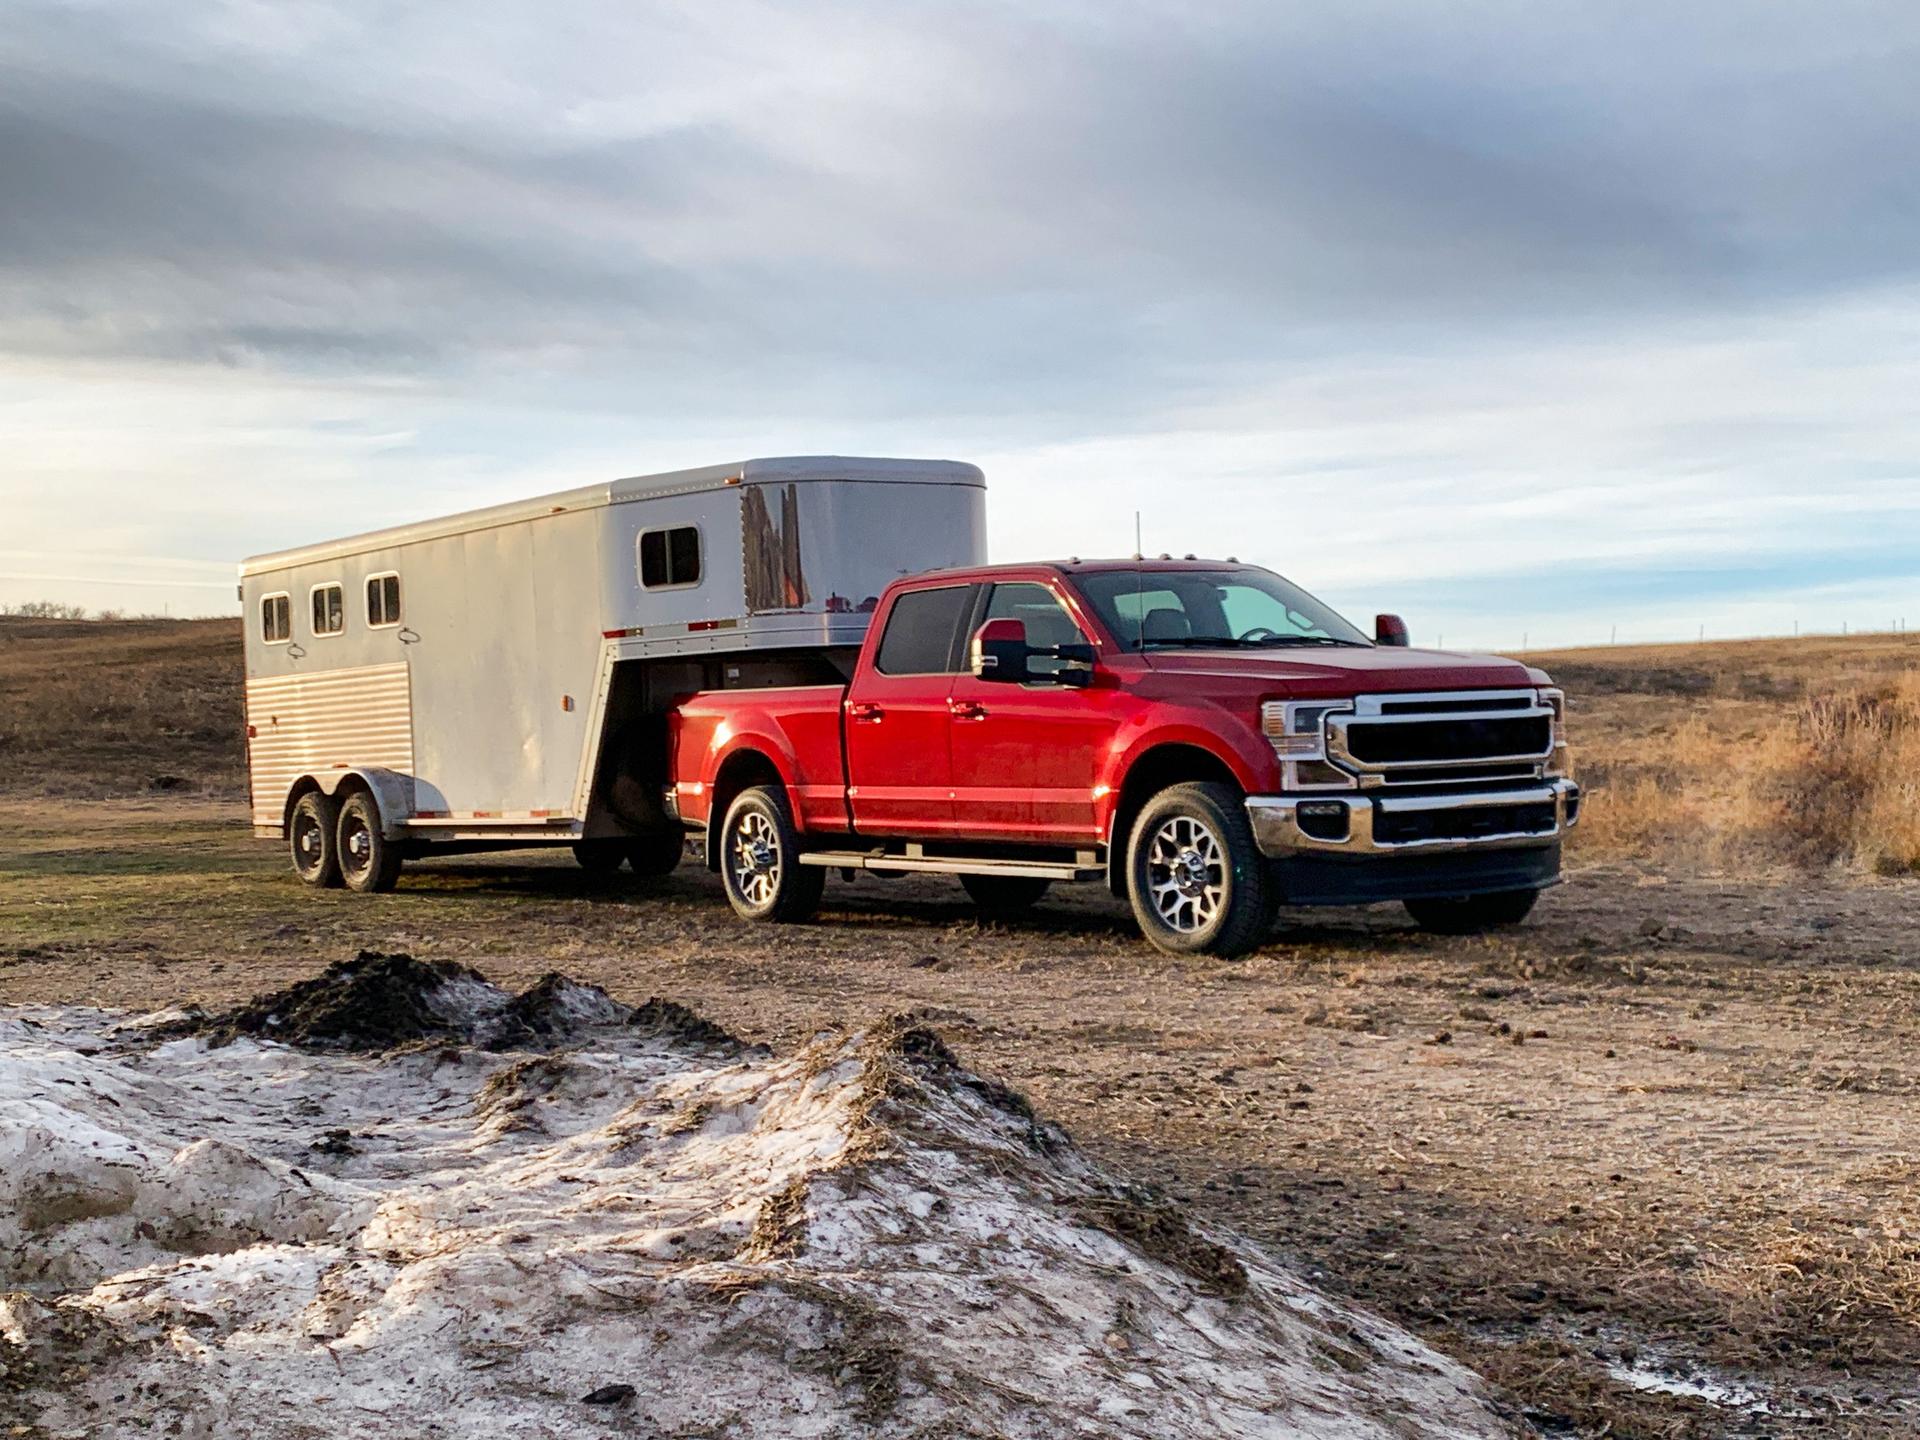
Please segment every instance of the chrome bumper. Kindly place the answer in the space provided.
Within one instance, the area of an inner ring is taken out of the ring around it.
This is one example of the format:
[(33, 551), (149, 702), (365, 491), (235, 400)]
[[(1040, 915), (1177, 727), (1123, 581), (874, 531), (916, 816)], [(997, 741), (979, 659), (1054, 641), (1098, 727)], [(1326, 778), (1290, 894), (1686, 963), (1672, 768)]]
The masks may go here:
[[(1580, 794), (1578, 784), (1562, 778), (1517, 789), (1417, 795), (1345, 794), (1302, 794), (1250, 797), (1246, 802), (1257, 846), (1265, 856), (1276, 859), (1305, 854), (1338, 855), (1381, 855), (1493, 849), (1548, 844), (1558, 840), (1577, 823)], [(1473, 810), (1491, 811), (1552, 805), (1551, 825), (1522, 826), (1517, 816), (1511, 829), (1496, 824), (1490, 831), (1464, 836), (1435, 836), (1395, 840), (1377, 836), (1376, 818)], [(1302, 827), (1302, 808), (1311, 827), (1339, 837), (1325, 838)], [(1333, 807), (1345, 809), (1344, 828)]]

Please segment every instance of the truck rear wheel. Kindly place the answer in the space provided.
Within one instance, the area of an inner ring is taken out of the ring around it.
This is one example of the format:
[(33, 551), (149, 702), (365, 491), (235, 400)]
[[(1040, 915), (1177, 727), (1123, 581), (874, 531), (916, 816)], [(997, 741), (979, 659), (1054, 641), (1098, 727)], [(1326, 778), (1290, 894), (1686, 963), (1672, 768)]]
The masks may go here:
[(383, 836), (377, 806), (370, 795), (360, 792), (349, 797), (340, 808), (337, 832), (337, 846), (341, 875), (348, 888), (360, 893), (383, 893), (394, 889), (403, 861), (399, 845)]
[(991, 918), (1015, 916), (1028, 910), (1048, 892), (1051, 882), (1042, 878), (969, 874), (964, 874), (959, 878), (964, 889), (982, 915)]
[(1175, 784), (1152, 798), (1141, 811), (1133, 829), (1128, 852), (1128, 889), (1137, 923), (1150, 943), (1168, 953), (1213, 955), (1228, 958), (1247, 953), (1264, 941), (1274, 920), (1278, 894), (1256, 844), (1242, 800), (1233, 787), (1215, 781)]
[(293, 868), (304, 883), (320, 888), (336, 888), (343, 884), (337, 849), (338, 807), (334, 799), (315, 789), (302, 795), (293, 807), (288, 826), (288, 837)]
[(1453, 935), (1473, 934), (1520, 923), (1532, 910), (1539, 896), (1538, 890), (1519, 890), (1456, 898), (1406, 900), (1404, 904), (1415, 923), (1421, 928), (1435, 933)]
[(730, 805), (720, 832), (720, 870), (728, 899), (735, 911), (747, 920), (791, 923), (809, 918), (817, 909), (825, 889), (825, 869), (798, 863), (798, 841), (784, 793), (776, 787), (760, 786), (743, 791)]

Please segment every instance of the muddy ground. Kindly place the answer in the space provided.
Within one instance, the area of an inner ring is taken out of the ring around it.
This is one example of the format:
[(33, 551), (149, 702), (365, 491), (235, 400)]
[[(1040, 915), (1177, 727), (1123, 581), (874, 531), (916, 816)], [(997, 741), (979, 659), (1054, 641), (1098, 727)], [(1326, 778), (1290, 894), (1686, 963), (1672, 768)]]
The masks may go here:
[(135, 803), (0, 800), (0, 1003), (223, 1004), (294, 981), (364, 946), (473, 963), (510, 986), (559, 968), (633, 1002), (655, 994), (686, 1002), (747, 1038), (790, 1048), (818, 1029), (925, 1006), (970, 1065), (1018, 1087), (1089, 1149), (1271, 1245), (1322, 1284), (1391, 1316), (1482, 1370), (1543, 1434), (1908, 1436), (1920, 1433), (1920, 882), (1668, 879), (1619, 866), (1580, 868), (1523, 929), (1490, 939), (1439, 939), (1412, 932), (1395, 909), (1289, 914), (1270, 946), (1243, 962), (1172, 961), (1141, 944), (1120, 905), (1094, 890), (1057, 894), (1021, 924), (984, 927), (945, 881), (833, 883), (819, 924), (772, 930), (740, 926), (696, 864), (661, 883), (592, 881), (561, 856), (486, 857), (411, 868), (391, 897), (316, 894), (298, 887), (273, 847), (251, 841), (238, 805), (166, 797)]

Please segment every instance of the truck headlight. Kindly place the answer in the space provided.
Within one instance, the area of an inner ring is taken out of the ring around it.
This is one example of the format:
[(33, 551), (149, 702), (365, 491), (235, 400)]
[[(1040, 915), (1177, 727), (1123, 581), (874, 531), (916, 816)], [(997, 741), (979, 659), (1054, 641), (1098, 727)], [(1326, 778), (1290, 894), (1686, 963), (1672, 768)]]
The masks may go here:
[(1357, 778), (1328, 762), (1326, 755), (1326, 717), (1331, 713), (1352, 711), (1352, 703), (1341, 701), (1269, 701), (1262, 706), (1262, 728), (1283, 764), (1283, 787), (1288, 790), (1357, 789)]
[(1562, 778), (1571, 776), (1571, 761), (1567, 722), (1567, 704), (1564, 692), (1556, 688), (1545, 688), (1538, 691), (1540, 702), (1551, 710), (1551, 752), (1545, 768), (1546, 776)]

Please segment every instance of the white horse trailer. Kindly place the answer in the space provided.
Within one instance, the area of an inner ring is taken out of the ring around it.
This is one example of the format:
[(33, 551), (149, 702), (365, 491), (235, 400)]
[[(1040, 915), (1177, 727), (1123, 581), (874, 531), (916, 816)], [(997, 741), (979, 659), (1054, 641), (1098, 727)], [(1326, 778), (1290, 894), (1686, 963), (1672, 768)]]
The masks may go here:
[(673, 696), (701, 689), (843, 681), (883, 588), (899, 575), (984, 562), (984, 479), (976, 466), (944, 461), (800, 456), (627, 479), (255, 558), (241, 565), (252, 820), (256, 835), (290, 843), (296, 869), (311, 883), (388, 889), (406, 856), (569, 843), (587, 866), (664, 871), (680, 858), (684, 833), (664, 804), (665, 714)]

